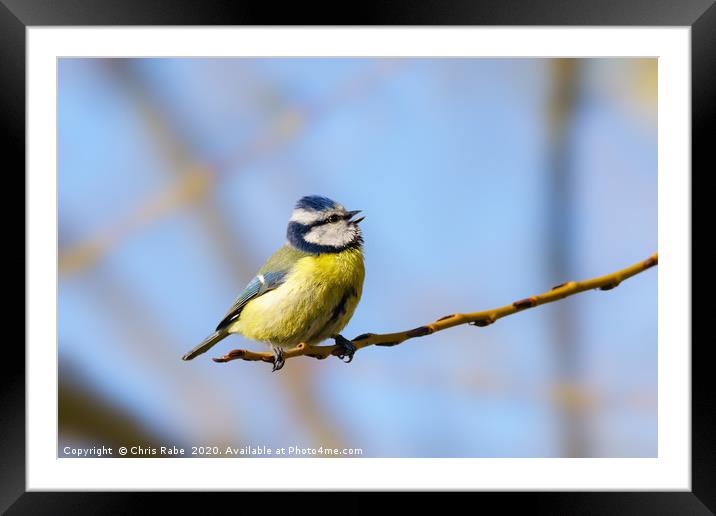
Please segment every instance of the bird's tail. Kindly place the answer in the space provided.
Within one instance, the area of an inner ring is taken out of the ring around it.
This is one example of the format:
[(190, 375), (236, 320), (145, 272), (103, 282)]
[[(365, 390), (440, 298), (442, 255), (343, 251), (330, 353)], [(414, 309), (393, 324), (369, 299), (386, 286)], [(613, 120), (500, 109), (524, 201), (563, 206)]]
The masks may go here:
[(185, 354), (182, 358), (182, 360), (190, 360), (201, 354), (203, 354), (220, 341), (225, 338), (229, 334), (224, 330), (219, 330), (214, 333), (208, 337), (190, 351)]

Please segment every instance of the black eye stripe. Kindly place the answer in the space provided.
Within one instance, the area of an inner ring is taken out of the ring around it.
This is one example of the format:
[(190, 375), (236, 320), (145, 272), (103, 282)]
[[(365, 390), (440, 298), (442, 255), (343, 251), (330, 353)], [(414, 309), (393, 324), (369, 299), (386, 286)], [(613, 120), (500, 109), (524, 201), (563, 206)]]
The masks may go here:
[(352, 215), (342, 215), (334, 214), (327, 218), (313, 223), (308, 226), (308, 227), (312, 228), (316, 227), (330, 223), (336, 222), (339, 220), (348, 220)]

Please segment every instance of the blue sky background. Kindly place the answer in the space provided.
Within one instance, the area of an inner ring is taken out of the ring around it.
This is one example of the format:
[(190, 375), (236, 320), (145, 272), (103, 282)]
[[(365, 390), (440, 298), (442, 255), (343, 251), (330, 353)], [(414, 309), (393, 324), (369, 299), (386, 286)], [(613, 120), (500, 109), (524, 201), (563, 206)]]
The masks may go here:
[[(209, 358), (235, 348), (264, 349), (235, 335), (191, 363), (179, 357), (209, 333), (264, 259), (285, 241), (285, 226), (296, 199), (308, 194), (324, 194), (352, 209), (363, 209), (367, 275), (363, 298), (344, 335), (412, 329), (443, 315), (501, 306), (565, 281), (601, 275), (646, 258), (657, 249), (657, 181), (656, 60), (584, 59), (569, 63), (546, 59), (61, 59), (59, 63), (59, 267), (60, 443), (101, 445), (131, 440), (182, 445), (348, 446), (372, 457), (448, 457), (655, 456), (657, 452), (657, 270), (647, 271), (609, 292), (591, 292), (504, 319), (487, 328), (459, 327), (391, 348), (372, 347), (358, 353), (352, 363), (293, 358), (278, 375), (267, 364), (243, 362), (215, 364)], [(552, 128), (555, 105), (565, 108), (566, 133), (560, 137)], [(556, 194), (554, 172), (559, 165), (566, 174), (562, 195)], [(575, 101), (562, 94), (567, 83)], [(547, 215), (556, 207), (558, 225)]]

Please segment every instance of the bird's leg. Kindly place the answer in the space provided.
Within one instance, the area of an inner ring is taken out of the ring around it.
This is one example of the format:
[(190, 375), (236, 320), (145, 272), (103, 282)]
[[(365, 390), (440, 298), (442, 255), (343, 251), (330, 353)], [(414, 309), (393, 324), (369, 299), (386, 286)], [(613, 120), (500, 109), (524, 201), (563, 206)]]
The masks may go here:
[(272, 348), (274, 356), (274, 360), (272, 372), (278, 371), (284, 366), (285, 362), (283, 351), (279, 346), (273, 346)]
[[(339, 335), (332, 337), (338, 347), (333, 353), (333, 354), (346, 363), (350, 363), (352, 360), (354, 355), (357, 350), (356, 346), (349, 340), (339, 334)], [(347, 360), (343, 359), (347, 358)]]

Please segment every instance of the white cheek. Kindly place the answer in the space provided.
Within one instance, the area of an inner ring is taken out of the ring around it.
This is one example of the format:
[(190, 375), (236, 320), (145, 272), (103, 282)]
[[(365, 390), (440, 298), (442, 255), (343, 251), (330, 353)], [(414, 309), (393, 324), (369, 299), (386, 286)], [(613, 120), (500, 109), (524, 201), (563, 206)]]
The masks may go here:
[(321, 245), (340, 247), (351, 242), (355, 235), (355, 231), (344, 222), (339, 223), (329, 224), (319, 226), (314, 228), (306, 234), (305, 239), (307, 242)]

